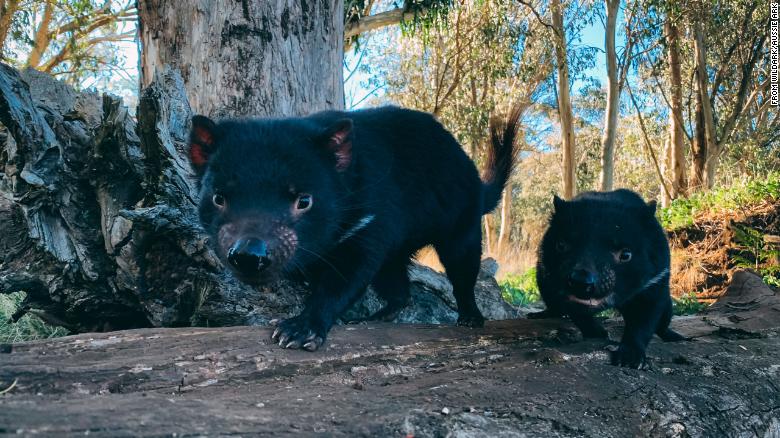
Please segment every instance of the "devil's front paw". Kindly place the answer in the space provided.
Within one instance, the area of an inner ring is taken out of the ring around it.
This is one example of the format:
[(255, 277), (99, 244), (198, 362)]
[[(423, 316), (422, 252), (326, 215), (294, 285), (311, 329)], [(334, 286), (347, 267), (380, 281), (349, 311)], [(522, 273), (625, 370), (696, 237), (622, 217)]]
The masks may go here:
[(285, 320), (279, 323), (272, 335), (272, 340), (283, 348), (287, 348), (296, 349), (300, 348), (310, 351), (314, 351), (324, 344), (329, 327), (317, 322), (315, 319), (307, 315), (301, 315)]
[(467, 315), (460, 315), (456, 325), (469, 327), (474, 328), (480, 328), (484, 326), (485, 318), (480, 314), (471, 314)]
[(624, 343), (621, 343), (618, 347), (610, 352), (611, 364), (616, 366), (627, 367), (638, 369), (647, 365), (644, 348), (643, 350), (637, 346)]
[(560, 313), (552, 311), (549, 309), (539, 311), (526, 313), (526, 319), (539, 319), (556, 318), (561, 316)]

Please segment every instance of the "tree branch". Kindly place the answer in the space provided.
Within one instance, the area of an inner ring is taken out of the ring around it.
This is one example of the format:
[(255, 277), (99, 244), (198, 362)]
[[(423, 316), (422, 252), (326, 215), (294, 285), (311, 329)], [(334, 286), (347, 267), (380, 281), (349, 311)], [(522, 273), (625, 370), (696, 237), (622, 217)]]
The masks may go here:
[(32, 50), (31, 51), (26, 62), (26, 66), (36, 68), (39, 66), (43, 54), (49, 46), (51, 39), (49, 31), (49, 27), (53, 19), (54, 9), (54, 5), (53, 0), (50, 0), (45, 2), (43, 15), (34, 37)]
[(550, 29), (558, 36), (558, 30), (551, 24), (544, 21), (538, 11), (529, 3), (523, 0), (518, 0), (519, 3), (525, 6), (530, 9), (530, 10), (536, 18), (539, 23)]
[[(752, 81), (752, 76), (753, 70), (760, 56), (767, 34), (764, 34), (758, 41), (748, 61), (742, 68), (742, 76), (734, 105), (731, 113), (728, 118), (721, 134), (721, 139), (716, 141), (717, 148), (721, 149), (731, 134), (736, 125), (739, 118), (746, 106), (745, 104), (747, 93), (749, 86)], [(716, 93), (715, 88), (712, 93)]]
[[(63, 48), (53, 57), (43, 65), (42, 70), (49, 73), (58, 65), (66, 60), (72, 53), (72, 49), (75, 42), (69, 42), (63, 46)], [(135, 36), (135, 31), (129, 31), (121, 34), (115, 34), (92, 38), (84, 42), (85, 48), (89, 48), (104, 42), (115, 42), (122, 41)]]
[(392, 10), (368, 16), (352, 22), (347, 25), (344, 34), (344, 39), (349, 39), (357, 36), (363, 33), (399, 23), (403, 21), (412, 20), (415, 16), (415, 12), (408, 12), (403, 8), (397, 8)]
[(671, 192), (667, 185), (667, 183), (660, 169), (657, 158), (652, 148), (652, 145), (649, 139), (642, 115), (641, 116), (641, 111), (631, 90), (630, 84), (626, 83), (626, 87), (634, 107), (635, 107), (643, 136), (646, 149), (651, 157), (655, 167), (656, 173), (668, 199), (674, 199), (671, 194)]

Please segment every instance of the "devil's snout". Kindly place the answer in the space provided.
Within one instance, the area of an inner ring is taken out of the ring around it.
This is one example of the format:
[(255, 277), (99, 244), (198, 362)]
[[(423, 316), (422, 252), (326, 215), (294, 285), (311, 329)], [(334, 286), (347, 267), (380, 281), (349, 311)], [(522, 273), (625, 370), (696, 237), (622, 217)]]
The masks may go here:
[(569, 279), (570, 282), (577, 285), (588, 286), (592, 286), (596, 284), (598, 278), (596, 273), (590, 270), (582, 269), (576, 269), (571, 272)]
[(270, 253), (266, 242), (262, 240), (254, 238), (238, 239), (229, 250), (227, 258), (230, 265), (243, 274), (250, 275), (259, 273), (267, 268), (271, 265)]

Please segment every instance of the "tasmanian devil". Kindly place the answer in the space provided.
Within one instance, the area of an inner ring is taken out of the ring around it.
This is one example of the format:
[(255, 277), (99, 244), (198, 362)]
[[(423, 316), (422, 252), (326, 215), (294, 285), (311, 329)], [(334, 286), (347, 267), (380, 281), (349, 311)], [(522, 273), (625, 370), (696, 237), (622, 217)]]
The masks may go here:
[(654, 333), (665, 341), (676, 341), (684, 338), (669, 328), (672, 312), (672, 303), (669, 290), (670, 253), (666, 234), (655, 217), (656, 202), (645, 203), (638, 194), (625, 189), (608, 192), (585, 192), (568, 202), (554, 197), (554, 211), (539, 250), (537, 269), (537, 282), (547, 309), (531, 317), (559, 316), (568, 315), (586, 337), (607, 337), (607, 331), (593, 318), (596, 312), (615, 307), (622, 315), (625, 322), (624, 334), (617, 350), (612, 353), (611, 362), (616, 365), (638, 367), (644, 363), (646, 348)]
[(390, 319), (406, 305), (410, 295), (407, 268), (414, 253), (426, 245), (433, 244), (453, 286), (461, 325), (480, 327), (485, 321), (475, 302), (474, 288), (481, 257), (481, 216), (495, 208), (513, 166), (519, 113), (515, 109), (506, 120), (493, 122), (484, 181), (455, 138), (430, 114), (396, 107), (385, 107), (351, 112), (327, 111), (300, 118), (226, 120), (216, 123), (202, 115), (193, 117), (189, 158), (200, 180), (200, 220), (215, 244), (217, 252), (242, 281), (256, 284), (281, 275), (303, 272), (313, 290), (300, 315), (280, 322), (272, 337), (281, 347), (315, 350), (324, 343), (327, 333), (340, 314), (358, 299), (370, 284), (387, 305), (372, 318)]

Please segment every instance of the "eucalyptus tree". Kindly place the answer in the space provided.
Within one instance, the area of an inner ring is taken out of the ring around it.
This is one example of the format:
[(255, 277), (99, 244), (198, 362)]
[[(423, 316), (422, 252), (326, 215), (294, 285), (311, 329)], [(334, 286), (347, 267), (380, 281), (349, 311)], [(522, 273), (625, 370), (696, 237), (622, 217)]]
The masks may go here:
[[(490, 116), (504, 112), (514, 103), (519, 103), (526, 109), (532, 106), (541, 87), (552, 73), (552, 48), (545, 39), (546, 29), (526, 10), (501, 0), (463, 0), (450, 10), (445, 20), (446, 26), (433, 26), (422, 32), (414, 32), (398, 35), (392, 44), (371, 59), (382, 65), (381, 74), (387, 84), (385, 98), (401, 105), (432, 112), (452, 131), (474, 159), (482, 160)], [(500, 210), (496, 218), (486, 218), (486, 245), (490, 252), (498, 253), (507, 247), (511, 226), (512, 188), (504, 192)], [(493, 230), (492, 219), (498, 219), (498, 226)]]
[(122, 41), (133, 41), (135, 34), (136, 9), (134, 1), (52, 0), (4, 0), (0, 5), (0, 58), (17, 67), (30, 67), (60, 77), (74, 85), (79, 85), (88, 77), (100, 76), (106, 77), (125, 69), (124, 60), (115, 43)]

